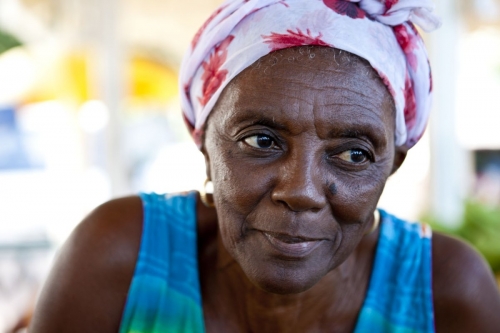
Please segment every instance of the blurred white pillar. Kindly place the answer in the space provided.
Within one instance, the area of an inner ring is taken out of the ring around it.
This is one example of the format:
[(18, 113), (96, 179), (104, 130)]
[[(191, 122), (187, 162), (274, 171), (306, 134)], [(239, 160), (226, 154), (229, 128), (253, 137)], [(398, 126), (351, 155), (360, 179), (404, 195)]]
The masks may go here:
[(97, 82), (97, 97), (104, 102), (109, 111), (109, 120), (104, 137), (106, 142), (104, 164), (106, 172), (110, 178), (113, 196), (123, 195), (129, 192), (130, 188), (125, 164), (123, 160), (122, 142), (121, 138), (122, 134), (122, 112), (125, 83), (124, 71), (125, 65), (124, 48), (120, 32), (120, 11), (123, 1), (117, 0), (86, 0), (87, 6), (91, 6), (90, 11), (93, 12), (94, 26), (92, 30), (97, 50), (95, 60), (94, 76)]
[(456, 82), (458, 67), (458, 44), (462, 29), (461, 18), (459, 14), (459, 2), (455, 0), (436, 0), (437, 12), (443, 19), (443, 27), (429, 35), (431, 57), (434, 73), (434, 85), (435, 97), (431, 120), (431, 149), (432, 153), (431, 178), (431, 207), (433, 215), (442, 222), (451, 227), (458, 226), (463, 215), (464, 201), (468, 187), (468, 164), (467, 153), (458, 143), (456, 132)]

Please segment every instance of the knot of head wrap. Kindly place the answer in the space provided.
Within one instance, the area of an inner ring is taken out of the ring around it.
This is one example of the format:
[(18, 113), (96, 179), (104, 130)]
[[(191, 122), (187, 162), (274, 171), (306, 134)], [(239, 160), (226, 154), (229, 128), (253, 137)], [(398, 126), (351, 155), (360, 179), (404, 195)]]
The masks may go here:
[(180, 73), (181, 104), (185, 119), (198, 146), (202, 145), (202, 134), (205, 122), (225, 86), (236, 76), (260, 58), (274, 51), (297, 46), (310, 45), (332, 47), (352, 53), (367, 60), (380, 76), (394, 100), (396, 111), (396, 128), (395, 139), (396, 145), (411, 148), (422, 136), (428, 119), (432, 97), (432, 76), (425, 47), (414, 24), (426, 31), (434, 30), (440, 26), (440, 19), (432, 13), (433, 7), (431, 0), (227, 0), (218, 8), (199, 30), (183, 60)]
[(433, 13), (434, 5), (431, 0), (354, 0), (349, 0), (352, 2), (359, 2), (359, 6), (370, 16), (374, 19), (384, 24), (391, 26), (396, 26), (408, 22), (415, 24), (425, 31), (430, 32), (440, 27), (441, 21), (439, 17)]

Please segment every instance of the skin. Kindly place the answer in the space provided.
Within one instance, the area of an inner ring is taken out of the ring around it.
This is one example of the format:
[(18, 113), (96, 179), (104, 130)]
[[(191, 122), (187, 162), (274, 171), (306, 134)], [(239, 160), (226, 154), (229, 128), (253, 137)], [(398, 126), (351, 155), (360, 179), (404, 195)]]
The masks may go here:
[[(394, 147), (394, 115), (392, 100), (381, 80), (365, 62), (356, 58), (332, 61), (332, 52), (314, 48), (315, 57), (297, 57), (297, 50), (283, 50), (262, 59), (257, 66), (248, 68), (227, 86), (208, 121), (204, 149), (208, 176), (213, 181), (215, 209), (209, 209), (198, 202), (197, 206), (200, 270), (204, 315), (208, 332), (352, 332), (366, 293), (379, 231), (364, 235), (373, 225), (373, 213), (387, 179), (404, 161), (406, 149)], [(139, 197), (130, 197), (111, 201), (101, 206), (82, 222), (65, 245), (43, 291), (30, 332), (117, 332), (139, 249), (142, 224), (142, 209)], [(433, 237), (433, 290), (437, 332), (496, 332), (500, 324), (500, 297), (492, 275), (481, 257), (463, 242), (436, 233)], [(266, 233), (283, 240), (292, 237), (314, 242), (314, 249), (297, 256), (277, 250)]]

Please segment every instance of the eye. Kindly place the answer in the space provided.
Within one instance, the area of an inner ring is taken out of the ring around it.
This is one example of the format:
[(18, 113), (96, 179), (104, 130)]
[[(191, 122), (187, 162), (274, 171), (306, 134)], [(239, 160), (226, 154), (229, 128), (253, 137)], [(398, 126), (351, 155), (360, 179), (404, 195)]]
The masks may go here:
[(275, 142), (270, 136), (262, 134), (258, 134), (256, 135), (250, 136), (244, 139), (244, 142), (249, 145), (255, 148), (265, 149), (269, 149), (277, 147)]
[(369, 158), (369, 154), (365, 151), (360, 149), (351, 149), (343, 152), (337, 155), (337, 157), (347, 162), (352, 163), (360, 164), (365, 162), (370, 159)]

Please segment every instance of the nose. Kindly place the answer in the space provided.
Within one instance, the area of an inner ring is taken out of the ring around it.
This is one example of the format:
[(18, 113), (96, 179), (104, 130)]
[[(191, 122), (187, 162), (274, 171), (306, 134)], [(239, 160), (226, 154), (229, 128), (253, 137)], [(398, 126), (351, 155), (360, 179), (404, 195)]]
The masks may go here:
[(327, 199), (325, 193), (325, 184), (320, 165), (312, 153), (302, 152), (304, 153), (297, 152), (285, 158), (281, 167), (276, 184), (272, 191), (271, 196), (273, 202), (285, 205), (291, 210), (295, 212), (301, 212), (308, 211), (317, 212), (327, 205)]

